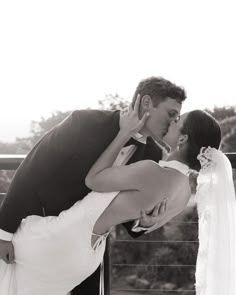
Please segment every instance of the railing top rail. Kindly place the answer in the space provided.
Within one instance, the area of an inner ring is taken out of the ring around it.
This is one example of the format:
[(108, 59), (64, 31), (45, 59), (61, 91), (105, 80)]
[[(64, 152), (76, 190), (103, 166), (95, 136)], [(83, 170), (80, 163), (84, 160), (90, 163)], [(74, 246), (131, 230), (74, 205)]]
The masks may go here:
[[(25, 154), (0, 154), (0, 170), (13, 170), (17, 169), (21, 162), (23, 161), (26, 156)], [(225, 154), (229, 159), (231, 163), (233, 169), (236, 169), (236, 152), (232, 152), (234, 153), (225, 153)]]
[(26, 156), (25, 154), (0, 154), (0, 170), (16, 170), (19, 166)]
[(23, 158), (23, 160), (26, 156), (26, 154), (0, 154), (0, 159), (6, 159), (19, 158)]

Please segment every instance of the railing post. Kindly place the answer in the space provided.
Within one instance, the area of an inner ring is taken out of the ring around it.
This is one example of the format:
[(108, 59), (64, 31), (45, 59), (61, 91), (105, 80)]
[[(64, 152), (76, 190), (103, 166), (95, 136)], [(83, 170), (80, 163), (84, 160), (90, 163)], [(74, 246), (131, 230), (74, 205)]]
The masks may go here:
[(110, 281), (111, 265), (110, 248), (110, 238), (108, 235), (106, 243), (106, 248), (104, 256), (104, 279), (105, 295), (110, 295)]

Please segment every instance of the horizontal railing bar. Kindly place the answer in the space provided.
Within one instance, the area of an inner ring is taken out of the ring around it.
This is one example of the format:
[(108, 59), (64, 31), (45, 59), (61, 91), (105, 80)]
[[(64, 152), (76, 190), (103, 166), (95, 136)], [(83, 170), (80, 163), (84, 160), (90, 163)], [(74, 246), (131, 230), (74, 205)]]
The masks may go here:
[(0, 154), (0, 170), (16, 170), (19, 166), (26, 156), (27, 155), (21, 154)]
[(123, 266), (134, 267), (138, 266), (139, 267), (196, 267), (196, 265), (176, 265), (178, 264), (174, 265), (165, 265), (149, 264), (113, 264), (112, 262), (112, 266)]
[[(0, 170), (14, 170), (18, 168), (20, 164), (26, 156), (25, 154), (0, 154)], [(231, 163), (233, 169), (236, 169), (236, 152), (232, 153), (225, 153), (225, 154), (229, 159)]]
[(136, 243), (145, 243), (143, 242), (148, 243), (200, 243), (197, 241), (164, 241), (148, 240), (123, 240), (117, 239), (115, 240), (111, 240), (111, 243), (121, 242)]
[(143, 291), (148, 292), (158, 292), (156, 291), (161, 292), (194, 292), (194, 293), (197, 291), (193, 290), (174, 290), (158, 289), (112, 289), (113, 291), (128, 292), (145, 292)]
[(176, 221), (170, 221), (167, 223), (165, 224), (198, 224), (198, 222), (188, 222), (178, 221), (180, 222)]

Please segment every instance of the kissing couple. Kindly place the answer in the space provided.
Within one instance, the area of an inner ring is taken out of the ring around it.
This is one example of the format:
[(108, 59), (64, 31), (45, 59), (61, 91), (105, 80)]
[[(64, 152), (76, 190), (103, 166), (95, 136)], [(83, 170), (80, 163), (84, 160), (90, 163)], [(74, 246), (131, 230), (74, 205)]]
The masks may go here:
[[(0, 294), (9, 295), (67, 295), (100, 295), (104, 294), (103, 261), (106, 245), (106, 239), (112, 228), (118, 224), (124, 224), (131, 236), (135, 238), (161, 226), (185, 209), (191, 195), (189, 179), (192, 171), (199, 171), (196, 197), (199, 216), (199, 246), (196, 270), (196, 295), (236, 295), (236, 289), (236, 242), (236, 222), (235, 195), (232, 177), (232, 168), (227, 158), (219, 149), (221, 141), (221, 131), (218, 122), (209, 114), (199, 109), (179, 116), (182, 104), (186, 97), (184, 89), (163, 78), (151, 77), (140, 82), (135, 92), (133, 101), (127, 112), (90, 110), (74, 111), (61, 123), (50, 131), (35, 145), (17, 170), (0, 210)], [(162, 159), (164, 151), (158, 143), (163, 138), (173, 147), (166, 161)]]

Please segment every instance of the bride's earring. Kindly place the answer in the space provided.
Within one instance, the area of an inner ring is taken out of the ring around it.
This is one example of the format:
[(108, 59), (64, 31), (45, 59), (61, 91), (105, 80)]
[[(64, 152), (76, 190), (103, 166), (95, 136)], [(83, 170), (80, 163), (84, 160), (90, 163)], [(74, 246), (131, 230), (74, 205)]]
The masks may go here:
[(178, 145), (177, 144), (176, 150), (179, 151), (180, 150), (180, 146)]

